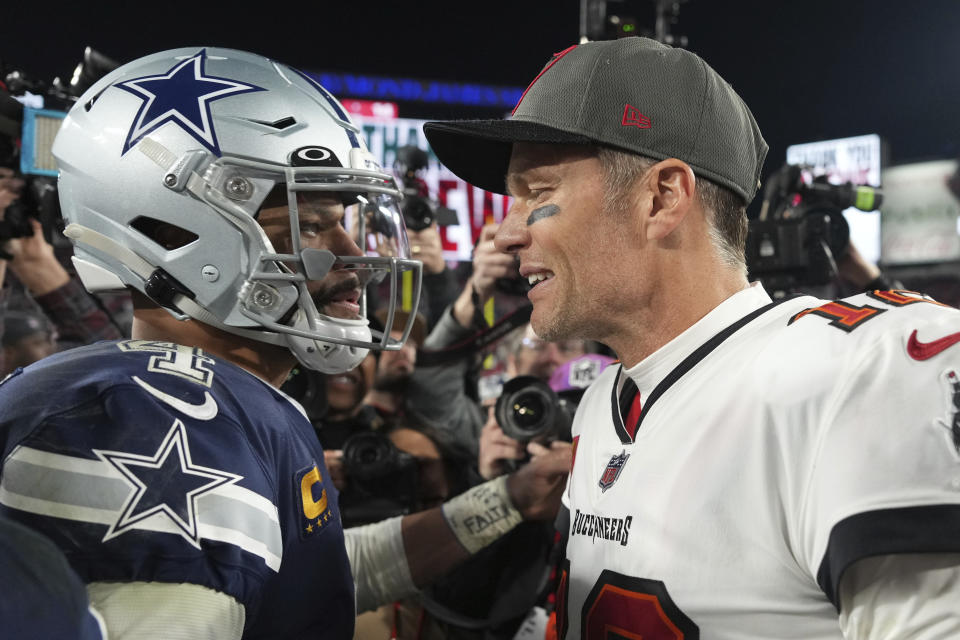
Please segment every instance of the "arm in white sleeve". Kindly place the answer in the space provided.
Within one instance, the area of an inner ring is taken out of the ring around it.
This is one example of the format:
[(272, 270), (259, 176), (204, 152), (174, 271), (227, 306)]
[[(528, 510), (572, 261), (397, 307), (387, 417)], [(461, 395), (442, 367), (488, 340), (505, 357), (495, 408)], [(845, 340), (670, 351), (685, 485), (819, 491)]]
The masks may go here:
[(401, 528), (400, 516), (371, 524), (344, 530), (346, 549), (356, 589), (357, 613), (375, 609), (379, 606), (409, 596), (417, 591), (412, 579), (404, 546)]
[(865, 558), (852, 565), (844, 572), (839, 588), (841, 608), (840, 624), (844, 637), (849, 640), (876, 640), (896, 638), (909, 638), (913, 640), (944, 640), (960, 638), (960, 554), (945, 554), (929, 553), (888, 555)]
[(160, 638), (167, 640), (194, 640), (198, 638), (209, 640), (239, 640), (242, 636), (245, 619), (245, 607), (230, 596), (203, 586), (185, 583), (135, 582), (96, 582), (86, 585), (91, 606), (101, 617), (106, 627), (109, 640)]

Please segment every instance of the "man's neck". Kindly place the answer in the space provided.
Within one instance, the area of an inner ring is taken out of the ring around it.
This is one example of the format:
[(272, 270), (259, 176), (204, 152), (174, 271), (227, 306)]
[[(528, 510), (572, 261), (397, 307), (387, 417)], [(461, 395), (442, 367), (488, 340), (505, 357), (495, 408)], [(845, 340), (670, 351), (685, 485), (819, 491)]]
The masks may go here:
[(285, 348), (234, 335), (214, 327), (192, 320), (180, 321), (161, 308), (135, 308), (132, 332), (133, 339), (167, 341), (197, 348), (235, 364), (275, 387), (279, 388), (287, 378), (296, 361), (293, 355)]
[(625, 368), (630, 368), (652, 354), (696, 323), (727, 299), (740, 291), (749, 287), (749, 282), (741, 272), (729, 267), (714, 264), (685, 270), (680, 266), (674, 266), (673, 277), (666, 277), (661, 281), (667, 284), (658, 288), (641, 307), (617, 333), (600, 341), (615, 351)]

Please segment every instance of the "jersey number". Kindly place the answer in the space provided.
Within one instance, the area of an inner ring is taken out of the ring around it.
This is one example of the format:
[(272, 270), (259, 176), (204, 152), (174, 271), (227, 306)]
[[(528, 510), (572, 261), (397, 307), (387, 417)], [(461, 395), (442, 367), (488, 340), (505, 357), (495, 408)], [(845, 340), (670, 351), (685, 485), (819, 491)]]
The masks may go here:
[[(581, 640), (699, 640), (698, 626), (674, 604), (662, 582), (628, 576), (604, 569), (584, 602), (581, 614)], [(559, 586), (558, 603), (558, 637), (562, 639), (567, 635), (567, 601), (569, 562), (565, 560)]]
[[(820, 316), (831, 320), (830, 325), (848, 332), (852, 331), (866, 321), (879, 315), (886, 310), (869, 305), (865, 305), (858, 307), (842, 301), (832, 301), (816, 308), (809, 308), (794, 315), (787, 324), (790, 324), (809, 314)], [(901, 307), (916, 303), (930, 303), (942, 306), (948, 306), (926, 297), (919, 293), (903, 290), (884, 291), (876, 290), (866, 294), (870, 297), (895, 307)]]
[(156, 354), (149, 361), (148, 370), (152, 372), (174, 375), (211, 387), (214, 374), (211, 368), (215, 361), (210, 357), (205, 355), (201, 349), (179, 345), (174, 343), (142, 340), (129, 340), (116, 344), (123, 351), (151, 352)]

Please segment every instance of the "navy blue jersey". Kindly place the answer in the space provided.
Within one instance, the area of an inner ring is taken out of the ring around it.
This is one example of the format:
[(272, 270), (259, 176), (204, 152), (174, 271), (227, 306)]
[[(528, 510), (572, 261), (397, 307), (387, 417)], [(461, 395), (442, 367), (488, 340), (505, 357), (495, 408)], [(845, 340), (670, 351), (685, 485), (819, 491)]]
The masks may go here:
[(131, 341), (100, 343), (58, 354), (16, 373), (0, 385), (0, 512), (40, 531), (59, 546), (83, 581), (148, 581), (198, 584), (232, 596), (246, 608), (245, 638), (290, 637), (344, 638), (353, 635), (354, 593), (337, 504), (337, 494), (327, 474), (322, 450), (308, 420), (288, 398), (241, 368), (196, 349), (165, 342)]

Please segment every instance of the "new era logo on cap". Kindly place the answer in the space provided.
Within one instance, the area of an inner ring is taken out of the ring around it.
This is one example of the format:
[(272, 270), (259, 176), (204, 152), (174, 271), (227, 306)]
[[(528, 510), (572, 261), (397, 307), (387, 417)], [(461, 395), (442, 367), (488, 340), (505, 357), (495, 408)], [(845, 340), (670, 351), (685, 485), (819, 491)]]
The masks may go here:
[(640, 112), (637, 108), (629, 104), (626, 103), (622, 118), (622, 126), (635, 126), (639, 128), (646, 129), (651, 128), (651, 120)]

